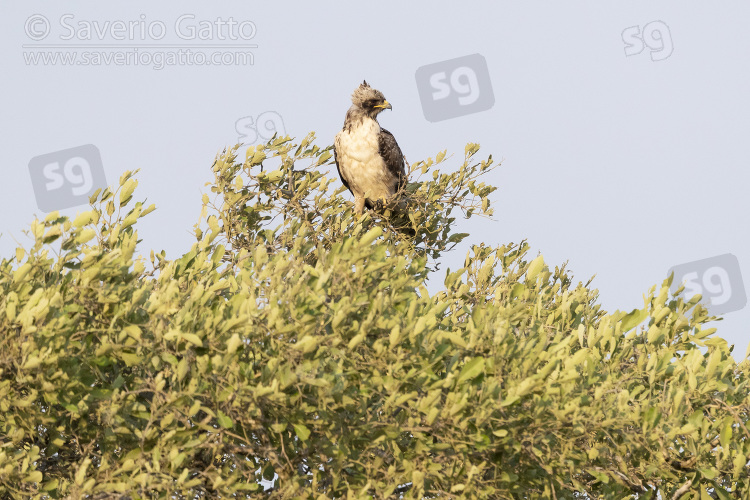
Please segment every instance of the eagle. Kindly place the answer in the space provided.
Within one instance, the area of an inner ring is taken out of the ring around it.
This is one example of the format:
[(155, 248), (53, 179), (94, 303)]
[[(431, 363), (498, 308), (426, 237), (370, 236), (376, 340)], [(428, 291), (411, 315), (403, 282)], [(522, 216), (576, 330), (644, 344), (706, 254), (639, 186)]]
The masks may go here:
[(404, 157), (393, 135), (378, 124), (377, 115), (384, 110), (393, 108), (381, 92), (371, 87), (364, 81), (352, 94), (352, 105), (347, 112), (342, 130), (335, 136), (334, 147), (334, 158), (340, 178), (345, 187), (354, 195), (356, 213), (361, 216), (364, 207), (371, 209), (383, 202), (389, 201), (397, 192), (405, 187), (407, 180)]

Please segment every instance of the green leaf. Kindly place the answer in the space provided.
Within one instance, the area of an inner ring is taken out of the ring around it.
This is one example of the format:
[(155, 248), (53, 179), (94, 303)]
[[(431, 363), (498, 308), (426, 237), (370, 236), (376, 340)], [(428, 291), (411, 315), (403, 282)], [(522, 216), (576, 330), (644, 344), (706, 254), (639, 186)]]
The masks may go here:
[(469, 233), (454, 233), (448, 238), (448, 242), (451, 243), (459, 243), (469, 236)]
[(544, 260), (542, 255), (539, 255), (530, 263), (526, 273), (527, 282), (533, 282), (537, 276), (544, 266)]
[(40, 483), (43, 479), (43, 473), (40, 471), (36, 470), (30, 473), (29, 473), (25, 479), (25, 482), (30, 483)]
[(142, 362), (142, 358), (137, 354), (124, 352), (121, 352), (117, 355), (127, 364), (125, 365), (129, 367), (137, 365)]
[(81, 227), (90, 224), (93, 219), (94, 215), (94, 211), (88, 211), (80, 214), (73, 220), (73, 225), (80, 228)]
[(188, 342), (196, 346), (201, 347), (203, 346), (203, 342), (199, 336), (195, 334), (191, 333), (182, 333), (182, 338)]
[(699, 468), (698, 471), (707, 479), (712, 480), (717, 477), (717, 472), (715, 469), (711, 468)]
[(735, 420), (731, 417), (727, 417), (724, 421), (720, 434), (720, 441), (721, 445), (724, 449), (728, 449), (732, 436), (732, 426)]
[(138, 184), (137, 180), (132, 178), (127, 180), (123, 186), (119, 197), (121, 207), (129, 202), (132, 197), (134, 191)]
[(177, 380), (182, 381), (185, 377), (189, 371), (190, 366), (189, 366), (187, 358), (182, 358), (177, 365)]
[(57, 479), (53, 479), (53, 480), (45, 482), (42, 487), (42, 491), (51, 491), (57, 489), (59, 484), (59, 480)]
[(644, 321), (649, 315), (648, 310), (644, 309), (634, 309), (624, 317), (621, 321), (621, 333), (626, 333)]
[(233, 427), (234, 423), (231, 418), (219, 410), (218, 412), (217, 410), (217, 421), (221, 427), (226, 428), (224, 429), (229, 429)]
[(310, 430), (305, 426), (301, 424), (294, 424), (293, 427), (297, 436), (303, 441), (307, 441), (310, 435)]
[(242, 341), (240, 337), (237, 333), (234, 333), (227, 342), (227, 353), (232, 354), (236, 352), (238, 348), (242, 345)]
[(466, 380), (472, 379), (476, 377), (484, 371), (485, 365), (485, 357), (476, 357), (465, 363), (460, 373), (458, 378), (458, 382), (462, 382)]

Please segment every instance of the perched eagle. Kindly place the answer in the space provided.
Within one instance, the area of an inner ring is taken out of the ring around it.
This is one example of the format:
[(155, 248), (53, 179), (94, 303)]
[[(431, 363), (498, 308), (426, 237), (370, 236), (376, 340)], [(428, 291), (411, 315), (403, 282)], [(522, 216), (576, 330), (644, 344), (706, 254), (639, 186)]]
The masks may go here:
[(385, 129), (381, 128), (376, 117), (383, 109), (393, 109), (381, 92), (370, 87), (365, 80), (352, 94), (352, 105), (347, 112), (343, 128), (335, 137), (334, 146), (334, 157), (339, 174), (344, 186), (351, 191), (355, 199), (355, 209), (358, 214), (362, 214), (364, 207), (372, 209), (379, 200), (387, 201), (406, 184), (405, 160), (402, 153), (393, 135)]

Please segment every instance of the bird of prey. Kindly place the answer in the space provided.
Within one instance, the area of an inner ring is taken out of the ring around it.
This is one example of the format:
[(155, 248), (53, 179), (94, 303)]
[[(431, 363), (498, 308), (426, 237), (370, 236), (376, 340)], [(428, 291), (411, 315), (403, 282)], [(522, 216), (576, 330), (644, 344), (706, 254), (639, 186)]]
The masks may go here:
[(356, 213), (361, 215), (365, 206), (370, 210), (381, 201), (386, 202), (398, 191), (404, 187), (407, 181), (404, 157), (393, 135), (377, 123), (377, 115), (384, 110), (393, 108), (381, 92), (371, 87), (365, 81), (352, 93), (352, 105), (347, 112), (343, 128), (335, 137), (334, 146), (334, 159), (342, 182), (354, 195)]

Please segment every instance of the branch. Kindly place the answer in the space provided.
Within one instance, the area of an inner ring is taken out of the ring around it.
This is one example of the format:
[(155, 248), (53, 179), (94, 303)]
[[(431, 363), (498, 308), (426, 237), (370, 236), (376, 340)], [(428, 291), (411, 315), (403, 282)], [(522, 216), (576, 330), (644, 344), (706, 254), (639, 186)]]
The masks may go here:
[(672, 500), (677, 500), (680, 498), (689, 491), (692, 485), (692, 480), (688, 480), (685, 484), (675, 491), (674, 495), (672, 496)]

